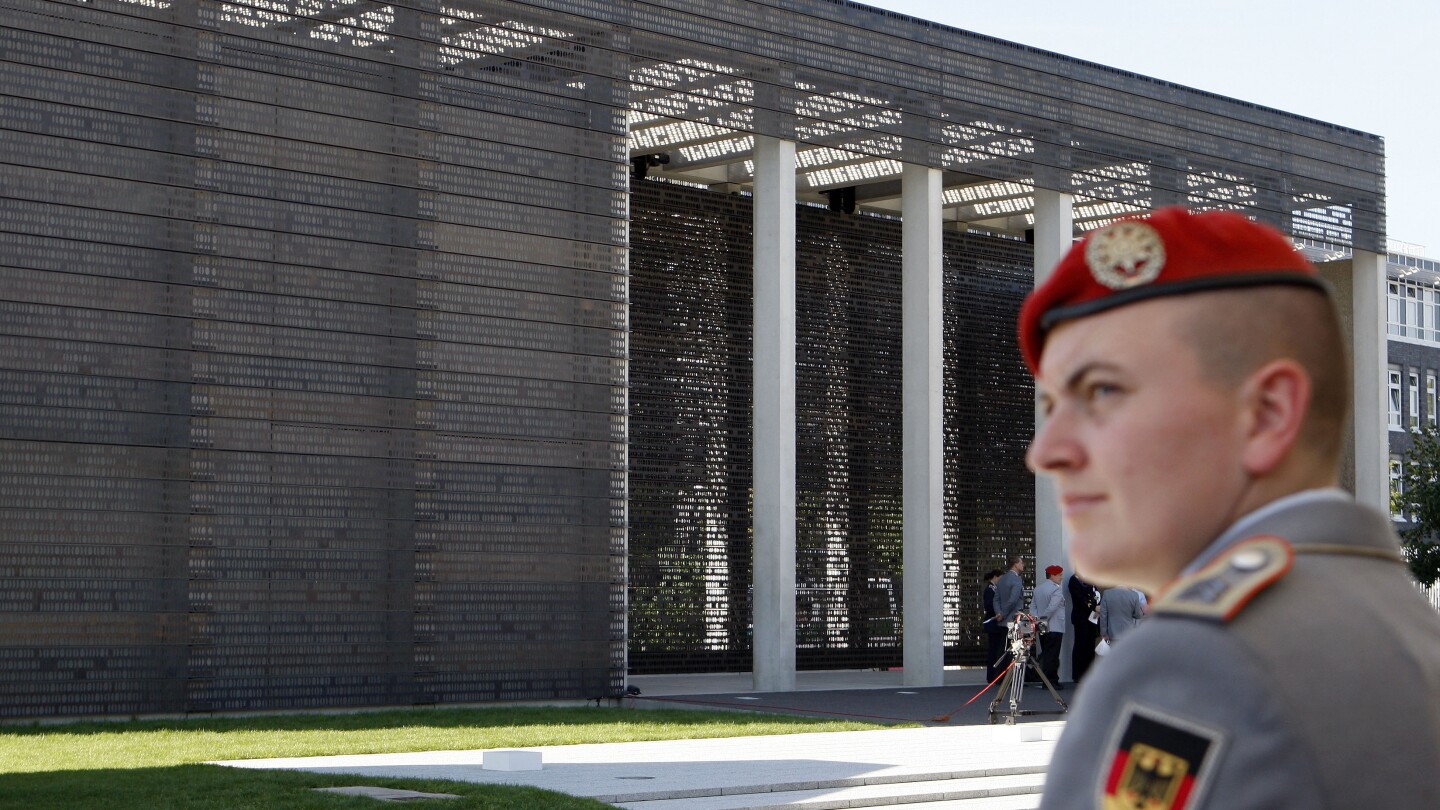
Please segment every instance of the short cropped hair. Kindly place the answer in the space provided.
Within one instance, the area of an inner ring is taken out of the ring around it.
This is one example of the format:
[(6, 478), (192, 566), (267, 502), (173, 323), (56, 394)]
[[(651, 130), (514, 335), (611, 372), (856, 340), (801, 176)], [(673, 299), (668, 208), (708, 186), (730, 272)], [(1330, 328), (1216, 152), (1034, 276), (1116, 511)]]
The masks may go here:
[(1319, 291), (1290, 285), (1213, 291), (1202, 296), (1216, 305), (1194, 308), (1178, 327), (1183, 340), (1195, 348), (1203, 373), (1221, 385), (1238, 386), (1253, 372), (1270, 361), (1287, 357), (1299, 363), (1311, 378), (1312, 398), (1298, 440), (1321, 459), (1336, 463), (1345, 445), (1344, 432), (1349, 412), (1351, 384), (1347, 346), (1333, 299)]

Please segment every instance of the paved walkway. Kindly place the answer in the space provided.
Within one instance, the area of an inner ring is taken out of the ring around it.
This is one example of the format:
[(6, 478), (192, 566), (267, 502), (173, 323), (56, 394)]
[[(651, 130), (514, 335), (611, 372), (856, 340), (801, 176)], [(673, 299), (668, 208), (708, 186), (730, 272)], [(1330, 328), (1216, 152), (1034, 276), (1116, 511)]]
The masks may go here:
[(893, 784), (980, 776), (993, 777), (1034, 774), (1048, 762), (1060, 724), (1049, 723), (1032, 726), (967, 726), (714, 739), (598, 744), (526, 748), (541, 753), (544, 768), (538, 771), (489, 771), (482, 769), (483, 751), (451, 751), (235, 761), (219, 763), (236, 767), (292, 769), (373, 777), (440, 779), (538, 787), (615, 803), (686, 799), (686, 807), (705, 808), (697, 799), (751, 793), (846, 789), (864, 785)]
[[(630, 675), (627, 682), (638, 687), (646, 694), (669, 695), (692, 695), (741, 692), (753, 692), (751, 674), (747, 672), (662, 675)], [(902, 669), (886, 670), (830, 670), (797, 672), (795, 692), (864, 689), (904, 688)], [(944, 686), (984, 685), (984, 673), (981, 667), (955, 667), (944, 670)]]
[[(540, 771), (484, 771), (482, 750), (255, 760), (220, 763), (236, 767), (290, 769), (378, 777), (429, 778), (538, 787), (647, 810), (782, 807), (826, 808), (961, 799), (954, 807), (998, 808), (1032, 807), (1062, 723), (1053, 716), (1036, 716), (1017, 726), (988, 726), (988, 693), (965, 710), (958, 707), (982, 688), (978, 671), (947, 671), (947, 687), (905, 688), (897, 672), (802, 673), (794, 693), (749, 693), (749, 676), (652, 676), (630, 679), (643, 693), (632, 705), (715, 707), (841, 717), (918, 720), (928, 727), (869, 731), (735, 738), (538, 747), (544, 766)], [(1048, 708), (1054, 704), (1043, 690), (1027, 689), (1025, 708)]]
[[(989, 723), (989, 705), (995, 694), (993, 690), (970, 702), (986, 686), (982, 668), (946, 669), (944, 687), (917, 688), (904, 686), (899, 671), (831, 671), (798, 673), (795, 692), (764, 693), (751, 691), (749, 673), (666, 676), (632, 676), (628, 682), (642, 691), (640, 697), (625, 702), (638, 708), (696, 708), (746, 710), (878, 722), (915, 722), (935, 726), (973, 725)], [(1053, 713), (1021, 717), (1022, 722), (1064, 719), (1061, 709), (1043, 688), (1030, 687), (1025, 690), (1021, 710)], [(1059, 694), (1066, 702), (1073, 696), (1072, 685), (1067, 683)]]

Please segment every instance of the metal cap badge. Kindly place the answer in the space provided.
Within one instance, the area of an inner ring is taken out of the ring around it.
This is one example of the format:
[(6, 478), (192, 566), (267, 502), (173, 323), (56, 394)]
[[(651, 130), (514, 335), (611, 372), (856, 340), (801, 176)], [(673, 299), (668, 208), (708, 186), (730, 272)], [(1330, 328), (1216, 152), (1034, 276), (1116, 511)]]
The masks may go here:
[(1120, 290), (1152, 282), (1158, 277), (1165, 264), (1165, 246), (1160, 236), (1153, 227), (1139, 221), (1124, 221), (1099, 230), (1087, 240), (1085, 248), (1085, 261), (1096, 281), (1111, 289)]

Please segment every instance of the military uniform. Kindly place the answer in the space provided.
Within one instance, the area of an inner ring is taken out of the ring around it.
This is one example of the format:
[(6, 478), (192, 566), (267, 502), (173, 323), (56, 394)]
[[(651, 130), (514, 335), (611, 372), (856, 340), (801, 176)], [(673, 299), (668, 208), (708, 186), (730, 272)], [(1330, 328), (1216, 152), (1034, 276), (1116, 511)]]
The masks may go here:
[(1432, 810), (1440, 807), (1440, 615), (1417, 593), (1387, 517), (1354, 503), (1336, 489), (1304, 492), (1261, 508), (1223, 535), (1156, 602), (1151, 617), (1091, 671), (1073, 708), (1048, 775), (1041, 809), (1086, 808), (1325, 810)]
[(1127, 635), (1142, 622), (1145, 616), (1143, 597), (1139, 591), (1121, 586), (1108, 588), (1102, 595), (1098, 612), (1100, 634), (1114, 644), (1122, 635)]
[(1060, 652), (1063, 645), (1066, 610), (1064, 591), (1059, 584), (1049, 578), (1064, 572), (1060, 566), (1050, 566), (1045, 569), (1046, 577), (1037, 584), (1032, 599), (1032, 611), (1036, 618), (1044, 623), (1046, 629), (1040, 637), (1040, 653), (1038, 662), (1042, 671), (1051, 684), (1059, 687)]
[[(1129, 808), (1133, 810), (1434, 810), (1440, 807), (1440, 618), (1415, 589), (1387, 516), (1358, 505), (1338, 489), (1305, 489), (1334, 481), (1345, 400), (1340, 327), (1326, 283), (1284, 234), (1232, 212), (1165, 208), (1096, 229), (1075, 245), (1022, 306), (1019, 328), (1022, 355), (1037, 379), (1047, 415), (1026, 458), (1032, 469), (1054, 476), (1079, 566), (1161, 589), (1150, 616), (1087, 675), (1050, 766), (1041, 808)], [(1310, 320), (1288, 332), (1322, 351), (1312, 358), (1280, 337), (1279, 322), (1204, 337), (1223, 350), (1233, 341), (1271, 341), (1218, 357), (1185, 348), (1197, 324), (1179, 321), (1218, 315), (1227, 301), (1197, 297), (1225, 290), (1237, 304), (1251, 288)], [(1199, 513), (1217, 518), (1241, 507), (1252, 511), (1216, 538), (1205, 536)], [(1178, 573), (1171, 551), (1209, 545)], [(1206, 431), (1222, 431), (1208, 449)]]

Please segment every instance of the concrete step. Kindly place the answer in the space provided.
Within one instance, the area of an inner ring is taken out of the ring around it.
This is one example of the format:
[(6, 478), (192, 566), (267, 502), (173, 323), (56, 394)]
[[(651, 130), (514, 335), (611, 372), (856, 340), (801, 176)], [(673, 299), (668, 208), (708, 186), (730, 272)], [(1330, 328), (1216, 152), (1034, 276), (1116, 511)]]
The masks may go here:
[[(780, 810), (784, 808), (808, 810), (911, 805), (928, 810), (1019, 810), (1037, 807), (1044, 780), (1044, 772), (1036, 771), (1004, 775), (970, 774), (935, 774), (933, 779), (919, 774), (912, 779), (879, 783), (815, 785), (806, 789), (782, 789), (788, 786), (760, 786), (728, 791), (723, 795), (631, 801), (617, 805), (628, 810)], [(980, 800), (998, 800), (988, 805)]]
[[(1041, 795), (1037, 793), (955, 800), (911, 805), (916, 810), (1035, 810), (1040, 806)], [(903, 807), (907, 805), (896, 805)]]

